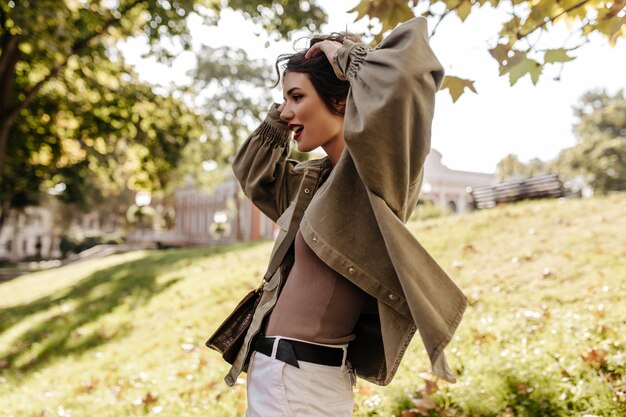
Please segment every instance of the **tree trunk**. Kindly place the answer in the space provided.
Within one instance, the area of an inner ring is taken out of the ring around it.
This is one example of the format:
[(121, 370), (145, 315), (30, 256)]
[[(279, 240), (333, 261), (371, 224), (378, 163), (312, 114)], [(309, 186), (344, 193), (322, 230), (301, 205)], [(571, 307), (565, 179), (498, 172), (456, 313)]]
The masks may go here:
[(9, 217), (11, 208), (10, 203), (11, 202), (7, 200), (5, 201), (1, 201), (0, 204), (0, 234), (1, 236), (2, 229), (5, 223), (7, 218)]
[(14, 87), (16, 74), (15, 73), (15, 67), (18, 61), (19, 56), (19, 52), (18, 48), (19, 40), (18, 36), (7, 33), (3, 36), (2, 43), (2, 53), (0, 56), (0, 182), (3, 174), (3, 169), (9, 132), (16, 120), (17, 112), (11, 107), (15, 106), (12, 102), (15, 95)]
[(0, 180), (1, 182), (4, 175), (3, 170), (6, 151), (6, 144), (8, 140), (9, 133), (11, 128), (15, 122), (15, 118), (10, 118), (0, 117)]

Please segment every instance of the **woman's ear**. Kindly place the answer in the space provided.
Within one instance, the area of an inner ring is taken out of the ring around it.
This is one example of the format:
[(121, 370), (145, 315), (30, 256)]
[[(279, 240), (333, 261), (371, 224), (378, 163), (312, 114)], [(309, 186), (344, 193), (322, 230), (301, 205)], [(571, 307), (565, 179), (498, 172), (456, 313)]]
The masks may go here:
[(343, 116), (345, 113), (346, 99), (332, 99), (333, 105), (336, 111), (337, 112)]

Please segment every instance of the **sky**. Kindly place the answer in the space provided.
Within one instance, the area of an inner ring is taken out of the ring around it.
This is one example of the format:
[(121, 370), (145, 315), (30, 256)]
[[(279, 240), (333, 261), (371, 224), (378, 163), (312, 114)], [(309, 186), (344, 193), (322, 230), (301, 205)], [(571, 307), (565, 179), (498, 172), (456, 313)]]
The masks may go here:
[[(493, 173), (498, 162), (508, 154), (516, 154), (524, 163), (535, 157), (546, 160), (556, 157), (560, 150), (574, 145), (576, 140), (571, 128), (576, 121), (572, 109), (582, 94), (591, 89), (607, 89), (611, 94), (626, 87), (626, 39), (619, 39), (615, 47), (610, 47), (606, 39), (598, 37), (570, 54), (577, 59), (562, 66), (547, 66), (536, 87), (527, 75), (511, 87), (507, 76), (498, 77), (498, 63), (488, 54), (488, 49), (496, 45), (496, 37), (506, 16), (503, 12), (491, 9), (482, 9), (463, 22), (455, 16), (448, 16), (439, 26), (431, 41), (431, 45), (447, 74), (474, 80), (478, 94), (467, 92), (454, 104), (446, 90), (437, 94), (431, 146), (441, 152), (443, 164), (452, 169), (480, 172)], [(266, 59), (272, 66), (277, 54), (293, 52), (293, 40), (310, 34), (306, 32), (295, 32), (289, 41), (271, 41), (268, 46), (265, 34), (254, 36), (255, 28), (238, 13), (224, 11), (219, 25), (215, 27), (203, 26), (199, 19), (191, 18), (189, 22), (195, 49), (204, 44), (215, 47), (227, 46), (245, 49), (251, 59)], [(188, 81), (186, 72), (195, 66), (195, 57), (192, 52), (181, 52), (170, 68), (159, 64), (152, 59), (143, 59), (140, 55), (148, 50), (144, 39), (135, 39), (125, 43), (123, 48), (127, 61), (134, 66), (143, 80), (156, 84), (184, 83)], [(323, 33), (348, 29), (357, 33), (365, 30), (365, 22), (354, 22), (357, 13), (346, 13), (357, 4), (359, 0), (319, 0), (318, 3), (328, 12), (329, 22), (321, 28)], [(541, 35), (540, 44), (544, 47), (574, 46), (574, 40), (565, 24), (557, 24), (551, 33)], [(280, 102), (283, 94), (278, 89), (272, 92), (275, 101)], [(553, 79), (560, 74), (559, 82)]]

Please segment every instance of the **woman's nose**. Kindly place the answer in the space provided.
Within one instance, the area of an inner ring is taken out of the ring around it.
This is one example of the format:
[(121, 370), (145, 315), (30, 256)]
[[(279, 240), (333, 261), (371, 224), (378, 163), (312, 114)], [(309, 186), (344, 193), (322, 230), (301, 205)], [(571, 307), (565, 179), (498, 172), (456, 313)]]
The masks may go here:
[(283, 103), (278, 109), (280, 112), (280, 117), (283, 121), (287, 121), (293, 118), (294, 114), (291, 110), (287, 108), (286, 103)]

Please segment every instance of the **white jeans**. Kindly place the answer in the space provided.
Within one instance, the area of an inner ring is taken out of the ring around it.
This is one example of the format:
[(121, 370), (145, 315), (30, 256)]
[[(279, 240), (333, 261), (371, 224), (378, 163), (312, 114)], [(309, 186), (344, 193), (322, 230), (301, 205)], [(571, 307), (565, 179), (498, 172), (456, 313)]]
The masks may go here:
[(354, 374), (348, 363), (338, 367), (315, 364), (309, 362), (299, 361), (299, 368), (287, 364), (281, 361), (258, 352), (253, 352), (250, 361), (247, 377), (247, 388), (248, 406), (245, 417), (343, 417), (352, 416), (354, 401), (352, 388), (354, 381)]

